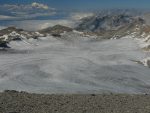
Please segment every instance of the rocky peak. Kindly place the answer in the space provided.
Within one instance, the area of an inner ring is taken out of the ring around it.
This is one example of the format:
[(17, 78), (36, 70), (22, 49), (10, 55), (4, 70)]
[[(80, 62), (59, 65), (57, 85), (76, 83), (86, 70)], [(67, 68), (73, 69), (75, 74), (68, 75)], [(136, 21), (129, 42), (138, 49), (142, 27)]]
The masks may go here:
[(23, 31), (23, 29), (19, 29), (14, 27), (10, 27), (0, 30), (0, 36), (2, 36), (10, 33), (15, 31), (16, 32), (18, 33)]
[(145, 21), (141, 18), (135, 18), (131, 16), (127, 15), (120, 14), (118, 15), (113, 15), (97, 16), (97, 15), (92, 17), (84, 18), (77, 28), (76, 28), (77, 30), (88, 31), (98, 32), (104, 30), (102, 31), (117, 30), (122, 27), (126, 26), (130, 24), (143, 24), (144, 22)]
[(47, 34), (56, 35), (61, 35), (59, 34), (66, 32), (64, 31), (69, 32), (70, 32), (74, 29), (64, 26), (60, 25), (54, 25), (56, 26), (45, 28), (47, 29), (40, 30), (39, 32), (43, 34)]
[(110, 15), (103, 15), (105, 16), (99, 15), (95, 15), (91, 17), (89, 17), (82, 19), (80, 24), (76, 27), (76, 31), (77, 30), (85, 32), (91, 32), (96, 34), (97, 35), (101, 36), (105, 38), (112, 38), (112, 37), (117, 35), (117, 36), (121, 37), (128, 34), (130, 31), (130, 33), (134, 31), (138, 26), (139, 28), (145, 24), (145, 23), (144, 19), (143, 19), (139, 17), (135, 17), (128, 15), (122, 14), (118, 14), (112, 15), (112, 14)]

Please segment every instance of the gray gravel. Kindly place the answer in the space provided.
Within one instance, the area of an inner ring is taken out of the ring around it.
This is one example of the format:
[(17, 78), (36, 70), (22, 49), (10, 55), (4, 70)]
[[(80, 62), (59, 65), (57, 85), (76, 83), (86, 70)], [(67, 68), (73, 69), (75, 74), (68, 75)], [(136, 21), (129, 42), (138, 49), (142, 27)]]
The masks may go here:
[(91, 94), (74, 94), (70, 95), (64, 94), (60, 95), (54, 94), (49, 95), (41, 94), (31, 94), (24, 92), (8, 91), (4, 91), (6, 92), (0, 93), (0, 113), (150, 113), (150, 95), (137, 95), (117, 94), (103, 94), (99, 95)]

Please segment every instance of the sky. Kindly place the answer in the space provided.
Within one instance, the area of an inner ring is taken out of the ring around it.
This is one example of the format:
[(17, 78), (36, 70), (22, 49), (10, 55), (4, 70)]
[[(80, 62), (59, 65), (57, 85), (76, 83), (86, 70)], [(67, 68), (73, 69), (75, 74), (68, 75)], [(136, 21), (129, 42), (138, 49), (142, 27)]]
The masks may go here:
[(60, 9), (91, 9), (108, 8), (150, 8), (150, 0), (0, 0), (0, 4), (12, 4), (17, 3), (22, 4), (20, 3), (28, 4), (32, 2), (39, 2), (44, 4), (48, 4), (49, 6), (54, 7)]
[[(91, 12), (95, 11), (99, 11), (102, 9), (150, 9), (150, 0), (0, 0), (0, 26), (16, 26), (23, 27), (27, 29), (31, 29), (47, 27), (50, 25), (52, 26), (55, 22), (55, 24), (60, 23), (67, 25), (65, 24), (72, 26), (72, 23), (77, 20), (87, 16), (92, 16)], [(39, 26), (34, 26), (37, 25)]]

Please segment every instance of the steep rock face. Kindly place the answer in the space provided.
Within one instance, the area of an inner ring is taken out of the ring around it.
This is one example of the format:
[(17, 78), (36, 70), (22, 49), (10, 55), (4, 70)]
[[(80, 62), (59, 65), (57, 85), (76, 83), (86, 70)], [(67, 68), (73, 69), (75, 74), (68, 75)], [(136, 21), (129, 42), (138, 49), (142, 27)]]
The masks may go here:
[(73, 29), (65, 26), (59, 25), (54, 25), (56, 26), (45, 28), (47, 29), (40, 30), (39, 32), (43, 34), (50, 34), (54, 36), (59, 36), (60, 34), (66, 32), (64, 31), (69, 32), (73, 31)]
[(137, 26), (141, 27), (145, 22), (142, 18), (138, 17), (134, 17), (122, 14), (118, 14), (120, 15), (114, 15), (98, 16), (96, 14), (96, 16), (84, 18), (80, 24), (76, 27), (76, 30), (87, 32), (91, 32), (103, 37), (110, 38), (114, 36), (116, 36), (123, 37), (121, 36), (125, 35), (130, 32), (133, 32), (134, 28), (135, 30)]
[(97, 32), (102, 30), (106, 31), (113, 30), (118, 30), (118, 29), (134, 23), (135, 24), (143, 24), (144, 22), (144, 20), (140, 18), (135, 18), (131, 16), (125, 15), (121, 14), (123, 15), (115, 15), (99, 16), (95, 16), (86, 18), (85, 17), (76, 29), (86, 31), (90, 31)]

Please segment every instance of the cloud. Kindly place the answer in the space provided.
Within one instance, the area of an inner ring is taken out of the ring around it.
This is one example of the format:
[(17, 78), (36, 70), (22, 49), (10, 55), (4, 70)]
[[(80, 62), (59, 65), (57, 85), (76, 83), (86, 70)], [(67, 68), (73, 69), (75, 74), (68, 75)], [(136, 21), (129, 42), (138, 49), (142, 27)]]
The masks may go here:
[[(69, 15), (65, 15), (65, 18), (50, 20), (51, 19), (44, 20), (34, 19), (30, 20), (14, 21), (8, 25), (6, 26), (12, 25), (17, 27), (22, 28), (26, 30), (36, 31), (42, 29), (49, 27), (51, 27), (55, 25), (59, 25), (58, 24), (70, 27), (76, 27), (80, 21), (79, 20), (85, 17), (92, 16), (93, 14), (94, 13), (86, 12), (71, 12), (69, 13), (67, 14)], [(17, 11), (18, 15), (25, 15), (23, 16), (27, 15), (23, 13), (25, 12), (18, 12)], [(32, 18), (32, 15), (33, 17), (36, 16), (36, 14), (39, 15), (41, 14), (39, 12), (39, 14), (38, 13), (34, 14), (34, 16), (33, 14), (29, 16)], [(44, 13), (41, 15), (47, 15), (47, 13), (44, 14)], [(61, 13), (63, 13), (62, 11)]]
[(3, 26), (0, 26), (0, 30), (5, 29), (7, 27)]
[(8, 8), (8, 10), (24, 10), (24, 11), (36, 9), (41, 9), (46, 10), (50, 9), (51, 10), (55, 10), (55, 8), (50, 8), (48, 5), (35, 2), (34, 2), (30, 4), (8, 4), (0, 5), (0, 7), (5, 8), (3, 9)]
[(33, 2), (31, 6), (35, 8), (38, 8), (48, 10), (50, 8), (46, 5), (35, 2)]
[(87, 12), (75, 12), (70, 14), (70, 18), (73, 20), (80, 20), (86, 17), (93, 16), (94, 14), (95, 13)]
[(0, 20), (9, 20), (16, 19), (16, 17), (3, 15), (0, 15)]
[(9, 20), (7, 19), (11, 20), (12, 18), (12, 20), (17, 19), (29, 19), (38, 17), (43, 16), (48, 16), (56, 14), (56, 9), (54, 8), (49, 7), (48, 5), (35, 2), (34, 2), (30, 4), (8, 4), (0, 5), (0, 15), (4, 15), (2, 16), (0, 16), (0, 20)]
[(70, 20), (63, 19), (61, 20), (30, 20), (18, 21), (11, 23), (11, 25), (16, 26), (20, 28), (22, 28), (26, 30), (36, 31), (37, 30), (43, 29), (49, 27), (51, 27), (55, 25), (59, 25), (58, 24), (70, 27), (74, 27), (75, 23), (74, 21)]
[[(45, 4), (43, 4), (36, 2), (34, 2), (30, 4), (8, 4), (0, 5), (0, 18), (0, 22), (4, 22), (2, 21), (1, 20), (14, 20), (12, 21), (4, 21), (6, 22), (1, 24), (7, 26), (14, 26), (28, 30), (37, 30), (42, 29), (53, 26), (58, 24), (70, 27), (76, 27), (74, 26), (78, 25), (78, 21), (83, 18), (88, 16), (92, 16), (93, 14), (94, 13), (86, 12), (75, 12), (71, 11), (67, 12), (58, 10), (49, 6)], [(51, 19), (56, 19), (54, 20), (49, 20)]]

